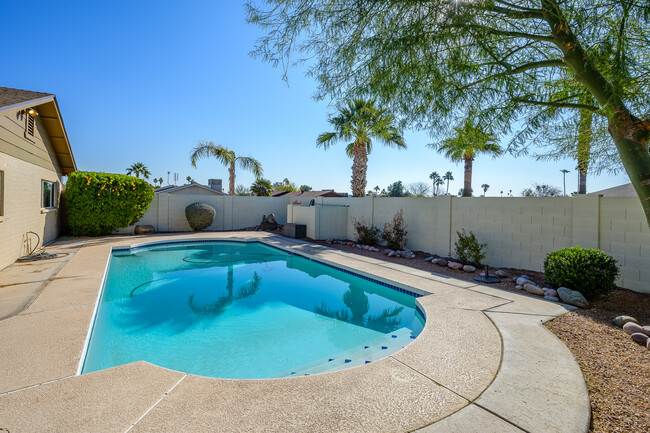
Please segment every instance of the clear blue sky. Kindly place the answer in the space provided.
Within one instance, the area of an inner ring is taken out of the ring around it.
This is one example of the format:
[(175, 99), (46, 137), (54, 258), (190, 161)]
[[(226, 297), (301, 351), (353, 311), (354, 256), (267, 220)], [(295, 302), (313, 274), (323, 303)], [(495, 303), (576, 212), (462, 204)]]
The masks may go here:
[[(333, 188), (342, 192), (349, 192), (351, 160), (345, 156), (343, 142), (326, 151), (315, 147), (316, 136), (328, 129), (327, 116), (334, 109), (326, 102), (315, 102), (312, 97), (316, 84), (299, 69), (291, 70), (289, 86), (281, 80), (281, 71), (248, 56), (260, 31), (245, 22), (244, 7), (240, 2), (199, 0), (190, 2), (166, 1), (147, 2), (41, 1), (0, 3), (2, 50), (0, 58), (1, 86), (56, 93), (78, 166), (82, 170), (123, 173), (133, 162), (144, 162), (155, 177), (167, 178), (167, 171), (179, 173), (181, 185), (188, 175), (203, 184), (210, 178), (222, 178), (227, 183), (228, 171), (214, 160), (200, 160), (197, 170), (191, 167), (188, 156), (193, 145), (201, 139), (216, 141), (242, 154), (254, 156), (262, 162), (266, 178), (276, 182), (286, 177), (298, 185), (307, 184), (317, 189)], [(369, 158), (368, 187), (384, 187), (399, 179), (406, 184), (419, 181), (429, 182), (428, 175), (433, 171), (452, 171), (456, 179), (449, 190), (455, 193), (462, 187), (463, 166), (449, 161), (424, 146), (431, 141), (425, 131), (406, 131), (407, 151), (376, 147)], [(504, 157), (496, 160), (480, 156), (474, 163), (473, 187), (476, 194), (484, 182), (490, 185), (488, 196), (512, 189), (514, 195), (535, 182), (562, 186), (562, 167), (573, 171), (567, 175), (567, 193), (578, 189), (574, 162), (540, 163), (527, 158)], [(592, 191), (629, 182), (624, 175), (602, 176), (588, 178), (588, 189)], [(250, 185), (255, 178), (249, 173), (238, 170), (237, 184)]]

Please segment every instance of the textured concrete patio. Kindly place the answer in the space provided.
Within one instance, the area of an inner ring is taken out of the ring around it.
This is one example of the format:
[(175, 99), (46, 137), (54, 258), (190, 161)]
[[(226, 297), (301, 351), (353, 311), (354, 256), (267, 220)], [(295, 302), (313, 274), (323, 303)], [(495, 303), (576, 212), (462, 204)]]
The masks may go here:
[[(56, 432), (265, 431), (472, 432), (586, 432), (589, 424), (589, 401), (582, 373), (569, 350), (541, 324), (568, 311), (565, 306), (333, 249), (258, 232), (210, 233), (115, 237), (61, 243), (53, 248), (67, 248), (68, 255), (56, 267), (47, 262), (32, 263), (21, 271), (18, 264), (0, 273), (0, 310), (13, 315), (0, 321), (0, 427), (12, 433), (41, 431)], [(139, 362), (79, 376), (77, 370), (111, 248), (172, 238), (259, 239), (264, 242), (403, 286), (424, 295), (417, 300), (426, 316), (426, 326), (418, 338), (399, 352), (371, 364), (330, 373), (295, 378), (256, 380), (227, 380), (190, 375)], [(35, 282), (28, 274), (39, 275), (38, 265), (52, 274)], [(41, 283), (45, 288), (22, 290), (20, 284)]]

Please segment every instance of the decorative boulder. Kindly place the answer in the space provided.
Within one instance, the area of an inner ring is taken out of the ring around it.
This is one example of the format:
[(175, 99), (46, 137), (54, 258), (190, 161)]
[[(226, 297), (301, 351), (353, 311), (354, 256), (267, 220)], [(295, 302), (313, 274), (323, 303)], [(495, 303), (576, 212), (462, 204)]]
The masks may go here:
[(151, 225), (136, 225), (134, 230), (134, 234), (138, 235), (141, 234), (150, 234), (155, 232), (154, 227)]
[(613, 322), (615, 326), (622, 327), (627, 323), (632, 322), (638, 324), (640, 323), (634, 318), (630, 316), (622, 315), (613, 319)]
[(558, 297), (558, 294), (556, 290), (554, 289), (546, 289), (544, 293), (545, 296)]
[(628, 322), (623, 326), (623, 330), (628, 334), (631, 335), (636, 333), (640, 333), (645, 334), (643, 327), (637, 324), (632, 322)]
[(590, 305), (586, 299), (580, 292), (571, 290), (565, 287), (561, 287), (557, 289), (559, 297), (564, 303), (582, 308), (586, 308)]
[(528, 283), (524, 285), (524, 290), (529, 293), (535, 295), (539, 296), (543, 296), (545, 295), (545, 291), (541, 288), (533, 284)]
[(509, 276), (508, 275), (505, 271), (498, 269), (495, 273), (496, 276), (504, 278)]
[(474, 266), (470, 265), (466, 265), (461, 269), (466, 272), (471, 273), (475, 272), (476, 268)]
[(189, 205), (185, 208), (185, 212), (186, 218), (191, 228), (195, 231), (200, 231), (210, 226), (214, 220), (216, 213), (215, 209), (211, 206), (204, 203), (197, 202)]
[(544, 299), (555, 302), (559, 302), (561, 300), (557, 297), (553, 296), (544, 296)]
[(426, 262), (431, 262), (434, 258), (435, 257), (431, 256), (426, 258), (423, 260)]
[(635, 342), (644, 346), (646, 346), (649, 338), (646, 334), (640, 333), (635, 333), (631, 335), (631, 339)]
[(452, 269), (458, 270), (463, 268), (463, 265), (460, 263), (451, 261), (449, 262), (448, 262), (447, 266)]
[(444, 259), (439, 259), (437, 263), (440, 266), (444, 266), (445, 268), (448, 264), (448, 261)]
[(529, 277), (525, 276), (522, 276), (516, 279), (516, 284), (519, 285), (532, 284), (532, 282)]

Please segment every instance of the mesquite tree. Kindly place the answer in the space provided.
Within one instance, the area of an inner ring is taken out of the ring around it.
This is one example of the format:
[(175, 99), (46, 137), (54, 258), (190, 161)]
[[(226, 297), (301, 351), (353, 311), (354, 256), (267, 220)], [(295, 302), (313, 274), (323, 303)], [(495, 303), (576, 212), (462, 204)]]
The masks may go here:
[[(384, 1), (268, 0), (261, 5), (247, 4), (248, 20), (268, 32), (258, 42), (253, 54), (275, 65), (282, 65), (285, 73), (294, 60), (306, 60), (309, 74), (318, 80), (317, 96), (337, 99), (370, 94), (411, 125), (428, 127), (433, 131), (445, 131), (465, 115), (468, 107), (476, 111), (476, 121), (492, 130), (516, 134), (525, 130), (524, 138), (546, 127), (545, 110), (587, 110), (605, 118), (619, 157), (638, 195), (650, 226), (650, 156), (648, 152), (650, 77), (650, 0), (470, 0)], [(584, 93), (591, 97), (595, 103), (583, 103)]]

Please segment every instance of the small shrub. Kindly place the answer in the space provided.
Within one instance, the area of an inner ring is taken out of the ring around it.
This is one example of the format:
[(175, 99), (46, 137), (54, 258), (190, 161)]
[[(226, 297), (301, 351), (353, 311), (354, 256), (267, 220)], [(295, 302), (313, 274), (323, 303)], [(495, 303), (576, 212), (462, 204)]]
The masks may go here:
[(213, 222), (216, 215), (215, 209), (211, 206), (204, 203), (197, 202), (189, 205), (185, 208), (185, 215), (189, 224), (194, 231), (200, 231), (210, 226)]
[(372, 224), (366, 223), (364, 219), (358, 220), (354, 218), (352, 220), (353, 224), (356, 234), (356, 241), (362, 245), (366, 245), (375, 246), (379, 244), (379, 239), (380, 229)]
[(388, 248), (395, 250), (401, 250), (406, 247), (407, 239), (407, 233), (403, 218), (403, 211), (401, 208), (398, 213), (396, 213), (391, 222), (385, 224), (383, 232), (381, 236), (387, 243)]
[(153, 187), (144, 180), (130, 176), (117, 174), (76, 171), (70, 174), (66, 184), (66, 204), (70, 231), (72, 235), (100, 236), (109, 234), (118, 228), (126, 227), (137, 222), (148, 208), (154, 196)]
[(616, 288), (615, 282), (620, 272), (617, 262), (614, 258), (599, 250), (576, 247), (566, 248), (549, 253), (546, 257), (544, 263), (544, 271), (545, 279), (552, 288), (564, 287), (578, 291), (584, 295), (587, 300), (592, 301)]
[(480, 266), (482, 260), (486, 257), (485, 250), (488, 244), (481, 244), (471, 230), (468, 235), (463, 228), (460, 232), (456, 231), (458, 239), (455, 243), (455, 255), (458, 260), (465, 264), (471, 264), (475, 266)]

